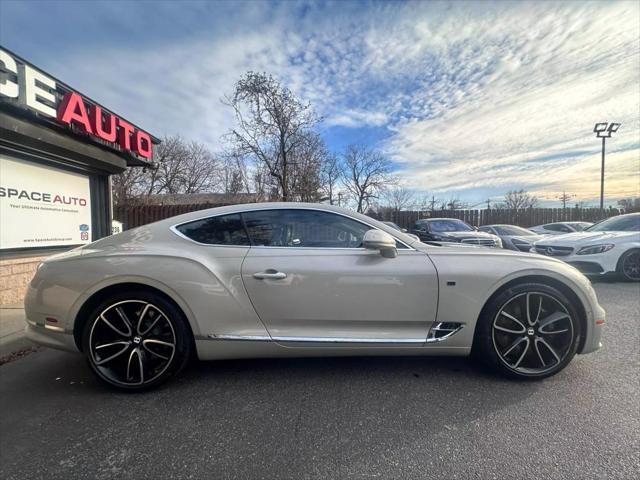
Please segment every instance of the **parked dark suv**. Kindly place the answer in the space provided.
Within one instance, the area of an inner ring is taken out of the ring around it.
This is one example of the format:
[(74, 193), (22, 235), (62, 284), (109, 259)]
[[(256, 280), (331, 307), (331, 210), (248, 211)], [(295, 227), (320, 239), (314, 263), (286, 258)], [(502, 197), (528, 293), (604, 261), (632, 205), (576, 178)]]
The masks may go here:
[(416, 221), (412, 232), (424, 241), (453, 242), (474, 245), (502, 248), (502, 242), (498, 236), (491, 234), (477, 231), (477, 229), (458, 219), (448, 218), (431, 218), (427, 219), (421, 219)]

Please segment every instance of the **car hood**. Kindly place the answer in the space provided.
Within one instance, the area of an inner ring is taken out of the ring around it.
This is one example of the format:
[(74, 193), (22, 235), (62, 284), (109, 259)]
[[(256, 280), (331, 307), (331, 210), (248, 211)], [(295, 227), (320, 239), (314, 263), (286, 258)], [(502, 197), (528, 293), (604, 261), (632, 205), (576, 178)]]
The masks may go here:
[(532, 244), (537, 241), (547, 237), (549, 236), (543, 235), (506, 235), (501, 237), (513, 240), (519, 240)]
[(584, 245), (589, 245), (599, 243), (614, 242), (622, 240), (633, 240), (640, 241), (640, 232), (632, 232), (622, 231), (618, 232), (610, 231), (604, 231), (600, 232), (577, 232), (544, 238), (534, 243), (538, 245), (577, 246)]

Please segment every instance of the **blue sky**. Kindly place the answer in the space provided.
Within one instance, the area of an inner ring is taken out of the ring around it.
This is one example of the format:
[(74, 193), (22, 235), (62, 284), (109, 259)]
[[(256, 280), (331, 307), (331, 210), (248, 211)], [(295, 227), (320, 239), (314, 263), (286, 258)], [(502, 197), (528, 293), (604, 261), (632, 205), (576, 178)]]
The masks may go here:
[(176, 133), (207, 143), (214, 150), (221, 148), (221, 137), (233, 123), (231, 113), (219, 100), (247, 70), (272, 72), (301, 97), (311, 102), (323, 119), (320, 130), (332, 150), (339, 151), (349, 142), (364, 143), (384, 151), (393, 161), (398, 175), (410, 189), (446, 198), (457, 196), (472, 204), (491, 198), (498, 200), (510, 188), (526, 188), (550, 204), (564, 190), (591, 204), (599, 195), (599, 143), (591, 133), (594, 122), (622, 121), (622, 128), (607, 146), (607, 200), (640, 195), (640, 2), (338, 2), (334, 3), (254, 2), (19, 2), (0, 0), (0, 43), (86, 94), (159, 136)]

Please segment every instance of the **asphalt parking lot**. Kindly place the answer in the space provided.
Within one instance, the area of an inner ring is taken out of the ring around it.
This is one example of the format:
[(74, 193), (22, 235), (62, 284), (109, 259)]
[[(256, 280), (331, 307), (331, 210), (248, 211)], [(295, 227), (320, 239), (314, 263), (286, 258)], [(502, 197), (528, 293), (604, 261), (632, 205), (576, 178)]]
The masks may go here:
[(0, 367), (0, 477), (4, 479), (209, 478), (392, 478), (501, 479), (505, 478), (586, 479), (632, 479), (640, 472), (640, 285), (598, 282), (595, 287), (608, 314), (603, 349), (594, 354), (576, 358), (563, 372), (542, 382), (518, 383), (493, 377), (465, 359), (429, 358), (355, 358), (235, 361), (199, 363), (190, 368), (183, 377), (156, 391), (143, 394), (117, 394), (98, 385), (80, 356), (44, 349)]

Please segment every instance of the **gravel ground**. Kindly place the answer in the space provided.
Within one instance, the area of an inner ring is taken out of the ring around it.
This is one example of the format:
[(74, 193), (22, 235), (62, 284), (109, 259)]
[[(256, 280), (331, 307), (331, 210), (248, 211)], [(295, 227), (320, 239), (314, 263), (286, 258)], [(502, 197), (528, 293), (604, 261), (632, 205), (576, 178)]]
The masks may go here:
[(360, 358), (232, 361), (194, 364), (181, 378), (156, 391), (143, 394), (122, 394), (109, 391), (97, 384), (80, 356), (44, 349), (0, 367), (0, 477), (4, 479), (209, 478), (303, 478), (566, 479), (634, 479), (640, 475), (640, 285), (601, 283), (594, 285), (608, 314), (602, 349), (593, 355), (579, 356), (560, 374), (540, 382), (512, 382), (496, 378), (464, 359), (430, 358)]

